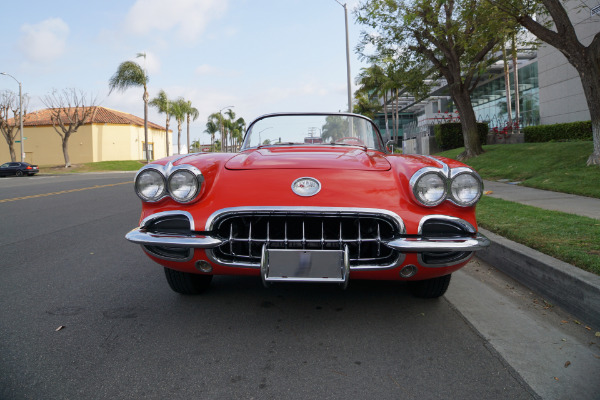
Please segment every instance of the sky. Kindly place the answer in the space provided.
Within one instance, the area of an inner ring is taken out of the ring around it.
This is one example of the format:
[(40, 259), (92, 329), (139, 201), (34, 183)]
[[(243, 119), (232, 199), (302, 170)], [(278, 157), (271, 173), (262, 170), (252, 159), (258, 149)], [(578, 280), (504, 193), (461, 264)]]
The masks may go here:
[[(6, 72), (22, 83), (23, 92), (30, 96), (29, 112), (45, 108), (42, 99), (53, 91), (73, 88), (95, 98), (98, 105), (143, 117), (142, 88), (134, 88), (109, 94), (108, 82), (121, 62), (132, 60), (146, 68), (149, 78), (148, 88), (151, 100), (162, 88), (172, 100), (181, 97), (190, 101), (200, 114), (190, 129), (192, 140), (210, 143), (209, 136), (204, 131), (208, 115), (231, 106), (237, 117), (243, 117), (248, 123), (262, 114), (284, 111), (347, 111), (347, 87), (344, 9), (336, 0), (107, 0), (100, 1), (78, 0), (34, 0), (4, 2), (1, 8), (2, 14), (0, 49), (0, 72)], [(359, 0), (347, 0), (352, 84), (352, 92), (356, 89), (354, 78), (367, 63), (360, 60), (354, 49), (364, 28), (356, 23), (352, 12)], [(18, 84), (9, 77), (0, 75), (0, 90), (10, 90), (18, 94)], [(148, 120), (164, 126), (166, 117), (150, 107)], [(137, 53), (146, 53), (146, 58), (136, 58)], [(177, 130), (175, 121), (171, 120), (171, 129)]]

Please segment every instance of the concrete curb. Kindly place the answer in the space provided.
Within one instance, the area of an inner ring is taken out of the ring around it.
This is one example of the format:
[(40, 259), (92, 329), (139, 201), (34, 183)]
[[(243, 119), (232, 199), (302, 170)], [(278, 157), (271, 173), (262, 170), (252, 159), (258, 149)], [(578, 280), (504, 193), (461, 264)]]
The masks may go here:
[(531, 289), (542, 295), (550, 302), (561, 307), (583, 321), (596, 330), (600, 330), (600, 276), (584, 271), (578, 268), (486, 230), (479, 228), (480, 232), (491, 240), (491, 244), (487, 249), (476, 252), (476, 256), (500, 270)]

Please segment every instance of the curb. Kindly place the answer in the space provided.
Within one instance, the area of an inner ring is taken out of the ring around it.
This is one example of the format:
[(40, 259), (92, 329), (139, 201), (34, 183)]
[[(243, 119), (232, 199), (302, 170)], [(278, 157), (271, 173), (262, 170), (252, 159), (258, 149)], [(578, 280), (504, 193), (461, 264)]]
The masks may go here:
[(597, 330), (600, 330), (600, 277), (569, 264), (480, 228), (479, 231), (491, 241), (491, 245), (487, 248), (476, 253), (477, 257), (488, 263), (545, 297), (552, 303), (561, 307)]

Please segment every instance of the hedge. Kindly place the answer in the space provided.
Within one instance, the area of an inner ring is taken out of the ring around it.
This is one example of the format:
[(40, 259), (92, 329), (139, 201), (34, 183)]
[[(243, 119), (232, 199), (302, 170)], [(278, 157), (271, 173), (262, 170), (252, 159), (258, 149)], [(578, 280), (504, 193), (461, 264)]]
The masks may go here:
[[(434, 132), (437, 144), (442, 151), (449, 150), (457, 148), (464, 147), (464, 141), (462, 133), (462, 128), (460, 123), (442, 123), (434, 126)], [(477, 123), (478, 134), (482, 145), (487, 144), (487, 136), (489, 128), (487, 123)]]
[(591, 121), (579, 121), (581, 122), (564, 123), (548, 125), (544, 125), (524, 127), (522, 130), (524, 134), (524, 141), (529, 143), (557, 141), (562, 141), (593, 140), (592, 126)]

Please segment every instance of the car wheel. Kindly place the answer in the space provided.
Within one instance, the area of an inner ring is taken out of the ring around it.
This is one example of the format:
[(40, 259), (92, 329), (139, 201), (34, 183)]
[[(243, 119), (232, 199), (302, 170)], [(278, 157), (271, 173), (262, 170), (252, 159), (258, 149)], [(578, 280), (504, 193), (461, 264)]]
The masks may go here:
[(189, 295), (199, 294), (207, 290), (210, 285), (212, 279), (212, 275), (202, 275), (182, 272), (167, 268), (164, 268), (167, 281), (172, 290), (180, 294)]
[(21, 177), (23, 176), (23, 172), (19, 170), (18, 171), (17, 170), (15, 174), (17, 177)]
[(444, 295), (448, 288), (451, 278), (451, 274), (439, 277), (425, 280), (417, 281), (413, 281), (409, 282), (411, 292), (414, 296), (422, 298), (436, 298)]

